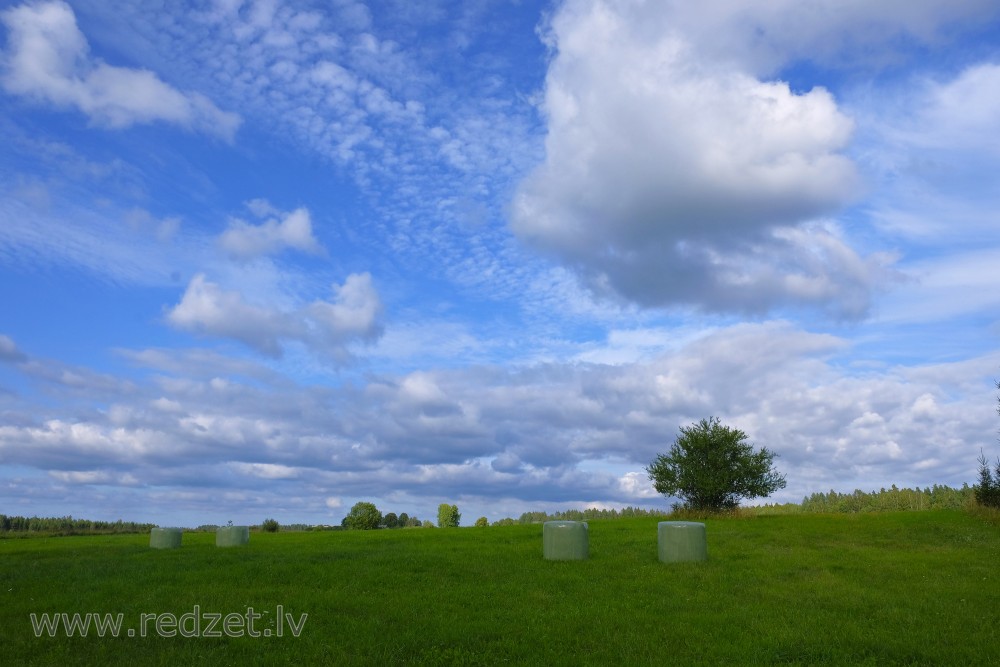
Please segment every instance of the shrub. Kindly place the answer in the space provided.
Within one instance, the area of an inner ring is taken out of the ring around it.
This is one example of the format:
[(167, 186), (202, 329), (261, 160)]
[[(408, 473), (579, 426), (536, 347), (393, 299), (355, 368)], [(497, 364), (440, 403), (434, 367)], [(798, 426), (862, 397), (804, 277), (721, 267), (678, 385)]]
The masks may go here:
[(267, 532), (275, 533), (279, 531), (280, 525), (278, 521), (272, 518), (268, 518), (263, 521), (260, 527), (262, 531)]
[(488, 519), (484, 516), (477, 518), (475, 523), (475, 527), (488, 527), (489, 523)]

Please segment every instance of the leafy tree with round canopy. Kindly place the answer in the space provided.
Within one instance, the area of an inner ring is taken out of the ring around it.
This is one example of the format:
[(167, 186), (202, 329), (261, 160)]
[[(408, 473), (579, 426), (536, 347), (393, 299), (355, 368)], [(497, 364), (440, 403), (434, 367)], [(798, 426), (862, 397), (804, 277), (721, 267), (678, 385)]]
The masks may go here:
[(396, 514), (392, 512), (386, 513), (383, 518), (383, 524), (385, 527), (390, 529), (398, 527), (398, 518)]
[(682, 498), (684, 508), (700, 511), (721, 511), (736, 508), (742, 498), (765, 497), (786, 486), (785, 478), (772, 467), (773, 459), (778, 455), (764, 448), (757, 452), (747, 440), (748, 436), (741, 430), (722, 425), (719, 419), (710, 417), (688, 427), (681, 427), (679, 435), (667, 454), (660, 454), (645, 468), (658, 493)]
[(458, 509), (457, 505), (443, 503), (439, 505), (438, 514), (438, 526), (443, 528), (448, 527), (458, 527), (460, 522), (461, 515)]
[(368, 530), (377, 529), (382, 521), (382, 514), (373, 503), (361, 501), (355, 504), (345, 518), (343, 523), (346, 528)]

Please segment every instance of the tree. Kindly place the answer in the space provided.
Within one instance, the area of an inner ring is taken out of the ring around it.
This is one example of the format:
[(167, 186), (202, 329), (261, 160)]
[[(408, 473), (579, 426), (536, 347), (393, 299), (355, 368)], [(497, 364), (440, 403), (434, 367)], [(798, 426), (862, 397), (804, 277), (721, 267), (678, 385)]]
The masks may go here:
[(785, 477), (772, 468), (772, 462), (777, 455), (764, 448), (755, 453), (752, 445), (746, 442), (748, 436), (741, 430), (722, 425), (718, 418), (710, 417), (686, 428), (682, 427), (678, 436), (668, 454), (659, 454), (646, 470), (658, 493), (682, 498), (684, 508), (702, 511), (719, 511), (738, 507), (741, 498), (765, 497), (786, 486)]
[[(1000, 457), (998, 457), (994, 474), (990, 469), (988, 461), (981, 449), (981, 454), (978, 460), (980, 467), (980, 474), (979, 483), (974, 486), (974, 496), (978, 504), (989, 507), (1000, 508)], [(997, 411), (1000, 415), (1000, 395), (998, 395)], [(1000, 380), (995, 384), (1000, 390)]]
[(979, 483), (974, 488), (974, 495), (977, 503), (981, 505), (989, 507), (1000, 508), (1000, 458), (997, 459), (995, 474), (990, 470), (988, 460), (982, 452), (978, 460), (980, 467), (980, 476)]
[(373, 503), (361, 501), (355, 504), (345, 518), (343, 524), (346, 528), (355, 529), (369, 530), (378, 528), (382, 520), (382, 514)]
[(438, 526), (443, 528), (448, 527), (458, 527), (459, 525), (461, 515), (460, 514), (457, 505), (449, 505), (444, 503), (439, 505), (438, 516)]
[(261, 529), (262, 531), (275, 533), (279, 531), (280, 525), (278, 521), (274, 519), (270, 518), (263, 521), (261, 525)]
[(384, 526), (389, 529), (396, 528), (399, 524), (398, 525), (399, 520), (396, 514), (392, 512), (390, 512), (384, 515), (383, 522)]
[(486, 516), (482, 516), (477, 519), (475, 523), (475, 527), (489, 527), (489, 522)]
[(407, 513), (403, 511), (398, 517), (397, 521), (398, 527), (403, 528), (407, 527), (409, 522), (409, 517)]

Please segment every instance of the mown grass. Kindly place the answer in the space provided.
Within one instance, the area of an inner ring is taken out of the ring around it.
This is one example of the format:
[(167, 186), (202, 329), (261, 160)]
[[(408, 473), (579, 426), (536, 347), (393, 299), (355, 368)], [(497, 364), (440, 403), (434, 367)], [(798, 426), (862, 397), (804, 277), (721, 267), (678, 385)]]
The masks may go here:
[[(150, 550), (147, 535), (0, 540), (0, 664), (346, 664), (593, 665), (692, 664), (988, 664), (1000, 661), (1000, 526), (959, 510), (865, 515), (807, 515), (707, 520), (709, 562), (667, 565), (657, 562), (655, 518), (590, 522), (590, 560), (552, 563), (541, 558), (541, 525), (442, 530), (253, 534), (248, 547), (216, 549), (213, 534), (186, 533), (181, 550)], [(204, 612), (270, 612), (256, 629), (273, 628), (273, 612), (279, 604), (295, 616), (309, 614), (300, 637), (222, 638), (35, 637), (29, 618), (32, 612), (124, 613), (124, 627), (137, 626), (140, 613), (188, 613), (197, 605)]]

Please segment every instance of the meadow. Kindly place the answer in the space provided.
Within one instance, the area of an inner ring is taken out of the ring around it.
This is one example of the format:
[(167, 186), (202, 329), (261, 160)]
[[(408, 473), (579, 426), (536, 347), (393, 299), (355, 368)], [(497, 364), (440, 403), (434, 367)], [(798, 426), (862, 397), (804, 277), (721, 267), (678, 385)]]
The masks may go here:
[[(150, 550), (148, 534), (0, 539), (0, 664), (214, 664), (458, 665), (829, 664), (988, 664), (1000, 662), (1000, 527), (958, 509), (871, 514), (807, 514), (707, 519), (709, 562), (665, 565), (657, 561), (655, 518), (590, 521), (590, 560), (553, 563), (542, 558), (541, 524), (453, 529), (253, 533), (248, 546), (220, 550), (211, 533), (185, 533), (182, 549)], [(259, 637), (161, 637), (149, 625), (147, 637), (126, 636), (144, 614), (188, 614), (197, 607), (201, 613), (244, 614), (252, 606)], [(31, 613), (122, 613), (120, 636), (34, 636)], [(276, 637), (278, 604), (299, 625), (297, 638), (285, 623), (282, 637)]]

